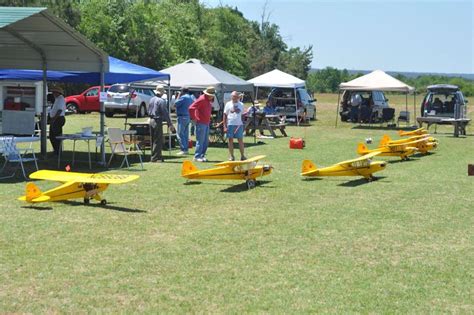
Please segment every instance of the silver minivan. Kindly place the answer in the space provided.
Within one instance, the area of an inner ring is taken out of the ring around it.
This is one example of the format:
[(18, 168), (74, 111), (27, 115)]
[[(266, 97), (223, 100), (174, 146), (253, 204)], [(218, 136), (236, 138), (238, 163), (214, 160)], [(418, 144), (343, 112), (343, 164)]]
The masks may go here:
[[(291, 119), (295, 117), (297, 112), (300, 117), (304, 115), (311, 120), (316, 120), (316, 99), (314, 99), (306, 89), (301, 87), (296, 89), (290, 88), (273, 88), (268, 96), (267, 107), (273, 108), (276, 114), (284, 115)], [(295, 90), (296, 92), (296, 105), (295, 102)]]

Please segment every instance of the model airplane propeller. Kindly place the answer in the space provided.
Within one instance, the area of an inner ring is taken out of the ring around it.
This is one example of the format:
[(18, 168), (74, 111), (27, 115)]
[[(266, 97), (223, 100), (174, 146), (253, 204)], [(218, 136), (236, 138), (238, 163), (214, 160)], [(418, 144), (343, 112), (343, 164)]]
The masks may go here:
[(122, 184), (130, 182), (139, 178), (139, 175), (124, 175), (102, 174), (93, 174), (70, 172), (44, 170), (40, 170), (31, 174), (30, 179), (37, 179), (60, 182), (64, 184), (50, 190), (43, 192), (32, 182), (27, 183), (26, 187), (25, 196), (19, 197), (18, 200), (25, 201), (29, 203), (51, 202), (82, 198), (85, 204), (89, 204), (91, 198), (99, 201), (103, 206), (107, 203), (106, 199), (102, 199), (99, 194), (107, 189), (110, 184)]
[(372, 161), (371, 158), (380, 154), (380, 152), (374, 152), (358, 158), (341, 162), (328, 167), (321, 168), (317, 168), (313, 162), (309, 160), (304, 160), (302, 164), (302, 169), (301, 176), (309, 177), (330, 176), (361, 176), (370, 181), (374, 179), (373, 173), (384, 170), (387, 164), (385, 161)]
[(245, 180), (248, 189), (253, 189), (256, 185), (256, 178), (268, 175), (272, 172), (272, 167), (269, 165), (258, 165), (258, 161), (266, 157), (263, 154), (243, 161), (231, 161), (215, 164), (216, 168), (203, 170), (199, 170), (191, 161), (187, 160), (183, 162), (181, 173), (181, 176), (189, 180), (203, 179), (205, 180), (210, 179), (233, 180)]

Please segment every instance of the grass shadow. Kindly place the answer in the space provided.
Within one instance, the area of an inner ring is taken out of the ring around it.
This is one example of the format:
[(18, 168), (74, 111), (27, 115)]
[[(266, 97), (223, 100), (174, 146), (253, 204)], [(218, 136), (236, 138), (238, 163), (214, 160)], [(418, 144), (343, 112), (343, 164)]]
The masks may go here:
[(411, 156), (409, 159), (405, 160), (399, 159), (395, 160), (391, 160), (387, 162), (390, 164), (405, 163), (415, 162), (413, 161), (417, 161), (421, 158), (420, 157), (414, 158), (416, 156)]
[[(403, 128), (394, 127), (382, 126), (364, 125), (356, 125), (358, 126), (354, 126), (350, 129), (365, 130), (398, 130)], [(410, 130), (412, 130), (411, 128)]]
[(40, 206), (36, 206), (30, 205), (32, 206), (23, 206), (20, 208), (35, 210), (40, 211), (44, 211), (53, 210), (53, 207), (49, 206), (44, 207)]
[(338, 186), (345, 187), (356, 187), (367, 184), (386, 178), (387, 177), (381, 176), (377, 177), (374, 177), (371, 182), (364, 178), (361, 178), (353, 180), (339, 184)]
[(200, 181), (186, 181), (183, 185), (191, 186), (196, 185), (200, 185), (203, 183)]
[(109, 203), (106, 205), (102, 205), (99, 203), (93, 203), (87, 204), (87, 205), (82, 202), (70, 200), (66, 200), (68, 201), (60, 201), (60, 203), (72, 206), (85, 206), (97, 208), (101, 208), (115, 211), (133, 213), (147, 213), (147, 211), (138, 209), (132, 209), (124, 207), (114, 206), (113, 203)]
[[(245, 182), (238, 184), (226, 188), (221, 190), (221, 192), (232, 193), (237, 193), (247, 191), (249, 191)], [(259, 187), (268, 188), (276, 188), (273, 186), (263, 186), (265, 185), (271, 182), (272, 181), (263, 181), (259, 180), (258, 182), (257, 180), (257, 186), (253, 189), (258, 189)]]

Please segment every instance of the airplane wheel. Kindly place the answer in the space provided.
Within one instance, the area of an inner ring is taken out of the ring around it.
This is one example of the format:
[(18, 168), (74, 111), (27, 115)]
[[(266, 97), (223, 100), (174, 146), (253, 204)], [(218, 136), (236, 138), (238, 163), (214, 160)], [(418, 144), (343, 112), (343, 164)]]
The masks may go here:
[(250, 179), (246, 181), (247, 188), (250, 190), (251, 189), (255, 188), (256, 184), (256, 181), (252, 179)]
[(107, 200), (106, 199), (102, 199), (100, 202), (100, 204), (104, 206), (107, 205)]
[(83, 202), (84, 200), (84, 204), (88, 205), (90, 203), (90, 199), (86, 198), (84, 198)]

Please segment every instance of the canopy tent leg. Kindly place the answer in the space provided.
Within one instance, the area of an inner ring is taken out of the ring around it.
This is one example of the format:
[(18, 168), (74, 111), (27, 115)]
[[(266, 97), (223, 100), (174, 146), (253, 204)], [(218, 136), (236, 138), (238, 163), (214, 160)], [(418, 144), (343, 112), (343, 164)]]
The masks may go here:
[(338, 95), (337, 107), (336, 114), (335, 127), (337, 127), (338, 121), (339, 108), (340, 104), (340, 95), (341, 91), (339, 88)]
[[(406, 92), (406, 105), (405, 103), (406, 107), (406, 112), (408, 115), (408, 92)], [(410, 125), (409, 124), (408, 118), (406, 121), (406, 126)]]
[[(101, 156), (101, 165), (104, 166), (106, 165), (105, 143), (105, 106), (104, 101), (100, 101), (100, 133), (101, 139), (102, 139), (100, 148)], [(101, 62), (100, 83), (100, 91), (104, 92), (105, 79), (104, 62), (101, 57)]]
[(416, 109), (416, 91), (415, 89), (413, 93), (414, 95), (414, 118), (413, 127), (417, 128), (415, 127), (417, 127), (416, 124), (416, 116), (417, 118)]
[(47, 67), (45, 59), (43, 62), (43, 84), (42, 88), (43, 98), (43, 103), (41, 115), (40, 130), (41, 151), (41, 155), (43, 159), (47, 159)]
[[(167, 97), (168, 109), (168, 114), (170, 117), (171, 113), (171, 95), (170, 82), (168, 82), (168, 93)], [(170, 126), (167, 125), (168, 137), (168, 145), (169, 155), (171, 155), (171, 140), (172, 136), (171, 135), (171, 131)]]
[(299, 126), (298, 110), (297, 96), (297, 92), (296, 88), (294, 88), (294, 92), (295, 104), (295, 110), (296, 118), (297, 126)]

